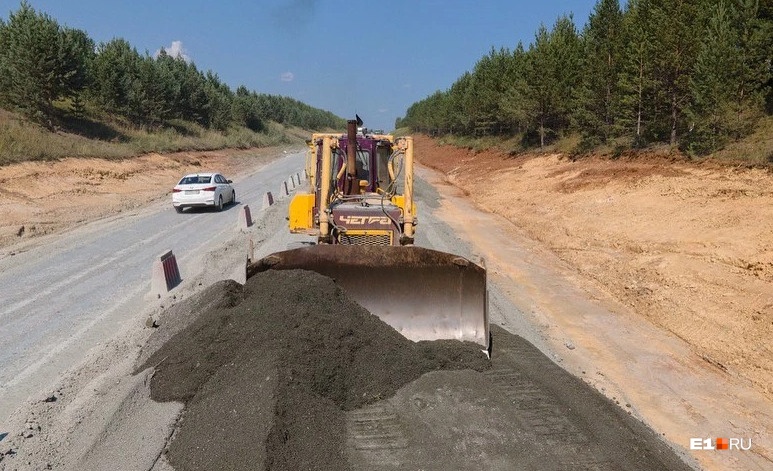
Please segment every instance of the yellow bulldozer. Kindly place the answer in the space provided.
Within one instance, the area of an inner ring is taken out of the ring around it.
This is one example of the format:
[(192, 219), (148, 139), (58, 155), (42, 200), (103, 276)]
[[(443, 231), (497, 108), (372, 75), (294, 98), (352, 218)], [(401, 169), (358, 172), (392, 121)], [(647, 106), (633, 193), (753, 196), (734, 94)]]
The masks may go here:
[(307, 190), (296, 193), (289, 206), (289, 227), (291, 232), (316, 236), (316, 244), (275, 253), (253, 263), (248, 268), (248, 275), (271, 269), (307, 269), (331, 277), (357, 302), (411, 340), (453, 339), (478, 343), (490, 354), (491, 344), (487, 305), (486, 271), (483, 267), (461, 256), (414, 246), (414, 234), (417, 223), (417, 212), (413, 197), (413, 138), (371, 132), (358, 126), (361, 122), (349, 120), (346, 134), (314, 133), (310, 141), (306, 167), (309, 185)]

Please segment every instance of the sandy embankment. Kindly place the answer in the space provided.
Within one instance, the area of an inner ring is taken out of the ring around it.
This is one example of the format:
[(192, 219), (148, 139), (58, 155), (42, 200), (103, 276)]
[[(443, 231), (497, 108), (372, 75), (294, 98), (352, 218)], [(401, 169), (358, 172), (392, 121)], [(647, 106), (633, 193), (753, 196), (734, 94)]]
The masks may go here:
[(773, 173), (763, 170), (675, 161), (660, 157), (610, 160), (592, 157), (575, 161), (556, 155), (512, 157), (494, 152), (477, 153), (448, 146), (437, 146), (430, 138), (415, 137), (418, 160), (445, 173), (450, 182), (462, 188), (481, 208), (505, 217), (530, 237), (546, 246), (574, 269), (584, 281), (633, 309), (639, 315), (686, 341), (705, 361), (736, 380), (749, 383), (773, 401), (773, 259)]

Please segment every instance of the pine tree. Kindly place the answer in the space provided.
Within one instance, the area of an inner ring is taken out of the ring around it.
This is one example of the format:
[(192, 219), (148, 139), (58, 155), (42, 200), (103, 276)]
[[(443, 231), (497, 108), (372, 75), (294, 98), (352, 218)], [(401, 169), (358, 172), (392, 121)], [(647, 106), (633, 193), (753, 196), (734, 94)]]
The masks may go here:
[[(242, 85), (237, 88), (236, 94), (233, 103), (233, 114), (234, 118), (239, 124), (257, 132), (265, 128), (261, 116), (259, 97), (254, 92), (250, 92), (246, 87)], [(271, 108), (267, 113), (280, 123), (283, 118), (276, 99), (269, 96), (264, 96), (265, 102), (270, 104)]]
[(477, 62), (472, 73), (471, 86), (467, 108), (474, 125), (476, 135), (499, 134), (503, 126), (502, 112), (500, 108), (500, 97), (508, 87), (508, 68), (511, 57), (510, 52), (504, 48), (497, 50), (492, 48), (489, 53)]
[(525, 75), (527, 86), (526, 94), (528, 102), (532, 105), (531, 109), (526, 110), (526, 115), (532, 125), (537, 128), (540, 148), (544, 147), (546, 143), (546, 137), (557, 97), (553, 75), (553, 63), (550, 56), (549, 33), (545, 26), (541, 25), (536, 34), (535, 39), (528, 51), (528, 59), (526, 64)]
[(654, 47), (652, 59), (655, 88), (655, 99), (657, 103), (658, 121), (660, 128), (658, 132), (660, 139), (668, 140), (672, 146), (677, 145), (679, 135), (688, 129), (684, 113), (690, 102), (690, 78), (697, 52), (701, 30), (698, 12), (699, 0), (651, 0), (651, 7)]
[(629, 138), (634, 147), (656, 142), (668, 142), (674, 145), (688, 145), (695, 151), (705, 152), (751, 131), (762, 112), (773, 112), (773, 2), (757, 0), (691, 0), (627, 0), (625, 10), (621, 12), (619, 0), (599, 0), (581, 36), (576, 33), (571, 17), (559, 17), (551, 31), (541, 25), (527, 51), (519, 44), (513, 52), (493, 49), (477, 63), (473, 71), (464, 73), (447, 91), (440, 91), (410, 106), (400, 124), (420, 131), (464, 133), (468, 135), (498, 133), (524, 133), (526, 143), (545, 145), (553, 138), (572, 128), (582, 133), (585, 144), (591, 145), (620, 137)]
[(208, 71), (206, 75), (206, 79), (204, 89), (207, 99), (207, 108), (208, 112), (206, 125), (211, 128), (223, 131), (227, 130), (230, 125), (232, 120), (231, 109), (233, 98), (233, 94), (229, 88), (221, 82), (219, 78), (214, 72)]
[[(745, 125), (738, 128), (747, 127), (741, 132), (749, 132), (749, 128), (755, 124), (757, 116), (764, 110), (766, 96), (770, 97), (773, 87), (773, 2), (754, 0), (734, 0), (736, 14), (731, 23), (737, 31), (740, 66), (740, 88), (737, 95), (738, 109), (738, 116), (741, 121), (745, 121)], [(769, 109), (769, 113), (773, 113), (773, 109)]]
[(132, 79), (128, 92), (127, 115), (132, 122), (138, 126), (145, 127), (154, 127), (159, 125), (170, 116), (169, 104), (166, 99), (165, 85), (160, 72), (153, 58), (146, 54), (140, 61), (137, 76)]
[(773, 64), (773, 2), (768, 0), (758, 4), (759, 5), (758, 16), (756, 20), (757, 28), (756, 41), (753, 43), (756, 50), (756, 55), (759, 59), (758, 63), (768, 65), (767, 70), (762, 73), (760, 79), (760, 90), (765, 103), (765, 110), (769, 115), (773, 115), (773, 71), (770, 65)]
[(703, 35), (703, 39), (690, 82), (692, 94), (692, 105), (687, 114), (692, 122), (692, 130), (689, 137), (689, 148), (700, 155), (720, 148), (728, 139), (732, 104), (740, 87), (738, 78), (741, 71), (741, 61), (739, 60), (738, 37), (731, 24), (731, 9), (721, 1), (713, 7), (708, 26)]
[(555, 126), (560, 133), (570, 128), (572, 111), (574, 106), (573, 97), (581, 79), (582, 44), (571, 15), (559, 17), (554, 26), (550, 36), (550, 48), (554, 74), (552, 78), (556, 83), (556, 107)]
[(557, 21), (552, 31), (548, 32), (544, 25), (540, 27), (528, 52), (525, 70), (526, 90), (526, 102), (533, 107), (525, 112), (538, 134), (540, 147), (545, 147), (549, 136), (556, 136), (568, 127), (570, 119), (572, 90), (578, 83), (580, 52), (580, 43), (571, 17), (561, 17)]
[(62, 96), (80, 100), (82, 93), (91, 85), (91, 69), (95, 54), (95, 43), (84, 31), (70, 28), (63, 28), (60, 33), (61, 45), (59, 52), (59, 59), (62, 66), (60, 78), (62, 90)]
[(596, 5), (582, 34), (583, 41), (582, 72), (579, 85), (574, 96), (575, 109), (573, 115), (574, 121), (587, 143), (605, 142), (614, 134), (615, 122), (615, 111), (619, 105), (620, 97), (618, 78), (622, 68), (622, 52), (623, 16), (618, 0), (601, 0)]
[(474, 95), (472, 91), (472, 74), (466, 71), (450, 88), (447, 94), (447, 107), (449, 116), (450, 132), (456, 132), (464, 134), (469, 134), (473, 132), (474, 128), (474, 123), (467, 109), (467, 104), (474, 99)]
[(89, 92), (91, 96), (104, 110), (127, 117), (129, 116), (129, 102), (133, 87), (140, 74), (142, 58), (138, 52), (124, 39), (117, 38), (105, 43), (100, 44), (97, 49), (97, 53), (92, 65), (92, 86)]
[(499, 108), (502, 114), (501, 118), (504, 126), (512, 132), (518, 133), (525, 132), (529, 124), (529, 110), (536, 106), (534, 103), (529, 101), (526, 78), (527, 54), (520, 42), (513, 52), (509, 61), (506, 75), (507, 79), (507, 85), (500, 97), (499, 102)]
[(85, 34), (77, 30), (61, 28), (56, 21), (47, 15), (37, 13), (27, 2), (23, 0), (18, 11), (11, 13), (8, 21), (0, 30), (0, 101), (17, 108), (32, 119), (52, 128), (54, 115), (53, 101), (65, 97), (73, 97), (86, 85), (87, 61), (92, 43)]
[(655, 34), (652, 24), (650, 0), (630, 0), (623, 18), (623, 45), (621, 68), (618, 77), (617, 85), (620, 93), (620, 99), (614, 107), (614, 132), (618, 135), (629, 136), (634, 146), (640, 146), (656, 137), (650, 128), (654, 128), (657, 115), (655, 95), (656, 86), (653, 65)]
[(702, 36), (701, 44), (690, 83), (692, 95), (692, 105), (688, 112), (693, 128), (689, 136), (687, 147), (694, 153), (701, 155), (720, 149), (725, 143), (741, 137), (750, 132), (763, 111), (764, 85), (770, 75), (770, 67), (765, 65), (760, 45), (765, 43), (764, 28), (758, 19), (757, 1), (739, 0), (733, 3), (721, 2), (710, 6), (707, 10), (709, 14), (708, 25)]

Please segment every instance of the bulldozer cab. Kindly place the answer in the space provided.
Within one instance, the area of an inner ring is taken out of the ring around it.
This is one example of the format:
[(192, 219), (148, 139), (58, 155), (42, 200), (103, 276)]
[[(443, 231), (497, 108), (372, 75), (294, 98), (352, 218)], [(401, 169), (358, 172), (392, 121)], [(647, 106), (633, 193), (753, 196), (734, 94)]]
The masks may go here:
[(413, 141), (409, 136), (395, 139), (392, 135), (357, 133), (355, 121), (350, 121), (347, 134), (313, 134), (306, 171), (312, 177), (309, 192), (296, 194), (290, 205), (290, 231), (317, 235), (317, 245), (275, 253), (250, 265), (247, 274), (272, 269), (307, 269), (331, 277), (358, 303), (412, 340), (453, 339), (476, 342), (490, 352), (490, 341), (485, 268), (457, 255), (414, 246), (414, 230), (417, 220), (416, 207), (413, 201)]
[[(381, 136), (377, 138), (370, 136), (358, 136), (356, 140), (355, 165), (356, 178), (359, 182), (359, 194), (389, 192), (390, 188), (395, 188), (400, 175), (390, 176), (389, 167), (389, 161), (393, 154), (395, 147), (392, 136)], [(349, 143), (348, 138), (341, 136), (338, 141), (338, 146), (333, 153), (332, 171), (331, 178), (336, 189), (343, 192), (346, 176), (345, 170)], [(318, 173), (322, 171), (322, 154), (321, 149), (316, 149), (316, 165)], [(320, 141), (318, 146), (323, 145)]]

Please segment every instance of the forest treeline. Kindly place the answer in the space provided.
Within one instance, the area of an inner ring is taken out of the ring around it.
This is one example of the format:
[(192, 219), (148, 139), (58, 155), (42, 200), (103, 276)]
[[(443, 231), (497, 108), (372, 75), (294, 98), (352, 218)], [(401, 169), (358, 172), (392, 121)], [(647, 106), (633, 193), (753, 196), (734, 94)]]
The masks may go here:
[(10, 13), (7, 21), (0, 20), (0, 107), (14, 110), (43, 125), (53, 127), (64, 115), (105, 114), (120, 117), (136, 127), (149, 128), (161, 126), (169, 120), (178, 119), (197, 123), (206, 128), (224, 132), (233, 126), (243, 126), (258, 132), (264, 129), (267, 120), (313, 130), (344, 127), (345, 121), (329, 112), (312, 107), (292, 98), (258, 93), (241, 86), (234, 91), (220, 80), (215, 72), (198, 70), (194, 63), (179, 57), (172, 57), (163, 49), (155, 56), (140, 53), (124, 39), (117, 38), (97, 45), (86, 32), (61, 25), (49, 15), (38, 12), (24, 0), (17, 11)]
[(520, 43), (513, 49), (493, 49), (445, 91), (439, 91), (409, 107), (404, 118), (398, 118), (396, 126), (437, 135), (454, 134), (469, 136), (521, 136), (524, 147), (544, 146), (564, 136), (577, 133), (582, 137), (580, 149), (590, 149), (603, 144), (635, 148), (664, 142), (697, 155), (710, 153), (752, 132), (762, 116), (773, 114), (773, 2), (764, 0), (629, 0), (623, 8), (617, 0), (599, 0), (582, 31), (578, 31), (571, 16), (560, 16), (551, 29), (541, 25), (527, 49)]

